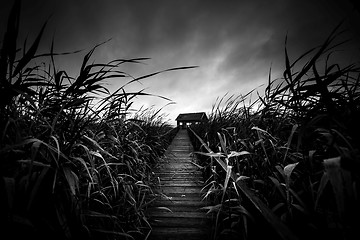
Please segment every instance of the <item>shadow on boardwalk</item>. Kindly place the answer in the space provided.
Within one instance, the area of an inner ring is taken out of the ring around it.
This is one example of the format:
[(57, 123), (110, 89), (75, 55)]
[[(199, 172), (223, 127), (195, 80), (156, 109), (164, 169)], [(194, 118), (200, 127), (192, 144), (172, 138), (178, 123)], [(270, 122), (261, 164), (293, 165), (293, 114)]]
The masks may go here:
[(149, 239), (160, 240), (165, 239), (169, 240), (186, 239), (186, 240), (199, 239), (205, 240), (211, 238), (210, 217), (206, 215), (206, 210), (200, 209), (207, 204), (202, 201), (200, 191), (203, 186), (203, 181), (201, 172), (195, 164), (193, 164), (196, 160), (191, 155), (193, 148), (188, 135), (187, 130), (181, 129), (174, 138), (165, 155), (163, 160), (154, 171), (155, 175), (159, 180), (159, 184), (156, 189), (158, 197), (148, 210), (149, 221), (153, 229)]

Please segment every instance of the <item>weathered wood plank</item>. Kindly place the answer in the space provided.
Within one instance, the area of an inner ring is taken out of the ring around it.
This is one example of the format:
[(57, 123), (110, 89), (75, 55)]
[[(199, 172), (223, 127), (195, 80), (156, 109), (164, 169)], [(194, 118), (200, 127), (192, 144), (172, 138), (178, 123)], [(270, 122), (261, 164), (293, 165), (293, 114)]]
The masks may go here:
[(176, 240), (180, 239), (193, 240), (205, 239), (209, 239), (209, 232), (206, 228), (200, 229), (202, 228), (185, 228), (173, 227), (165, 228), (161, 227), (159, 228), (155, 228), (153, 229), (149, 239), (154, 240)]
[(166, 163), (164, 164), (160, 167), (155, 170), (160, 171), (163, 169), (165, 170), (176, 171), (182, 170), (183, 171), (197, 171), (198, 169), (195, 165), (187, 163), (175, 162), (177, 163)]
[(201, 178), (202, 176), (202, 174), (201, 173), (193, 172), (189, 172), (171, 171), (168, 170), (161, 173), (155, 173), (155, 176), (164, 177), (168, 177), (172, 178), (177, 177), (177, 178), (182, 177), (186, 178), (194, 176), (196, 178)]
[(183, 194), (194, 193), (199, 193), (201, 189), (200, 187), (181, 187), (165, 186), (161, 186), (160, 188), (162, 193), (179, 193)]
[(161, 185), (162, 182), (182, 183), (180, 182), (199, 182), (198, 177), (183, 177), (172, 176), (168, 177), (159, 177), (160, 181), (160, 183), (158, 179), (158, 181)]
[(187, 199), (201, 199), (201, 193), (189, 193), (185, 194), (183, 193), (169, 192), (171, 193), (163, 194), (168, 198), (171, 200), (177, 198), (181, 199), (185, 201)]
[(205, 219), (200, 219), (200, 220), (196, 218), (191, 219), (187, 219), (185, 222), (183, 218), (159, 218), (161, 219), (151, 220), (149, 221), (152, 226), (153, 227), (157, 227), (168, 228), (173, 227), (180, 228), (202, 228), (206, 223), (207, 225), (209, 220)]
[(171, 212), (167, 210), (152, 208), (149, 212), (151, 218), (181, 218), (187, 220), (195, 218), (200, 219), (209, 219), (209, 216), (206, 215), (206, 211), (198, 208), (191, 209), (187, 208), (186, 210), (188, 211), (173, 211)]
[(154, 204), (157, 202), (167, 201), (172, 202), (177, 202), (175, 201), (182, 202), (183, 202), (185, 205), (187, 201), (194, 201), (205, 203), (205, 201), (199, 200), (199, 194), (187, 194), (186, 198), (183, 197), (182, 194), (177, 194), (171, 193), (173, 194), (168, 194), (172, 196), (166, 196), (168, 197), (162, 196), (164, 195), (158, 197), (157, 201), (152, 204)]
[(154, 171), (154, 176), (160, 179), (155, 189), (158, 195), (157, 199), (149, 208), (147, 212), (148, 220), (153, 228), (149, 238), (158, 240), (167, 239), (167, 240), (174, 239), (174, 240), (183, 239), (189, 240), (194, 239), (209, 239), (211, 232), (210, 226), (211, 216), (206, 214), (206, 210), (201, 208), (206, 206), (206, 202), (202, 201), (202, 195), (201, 190), (204, 184), (201, 172), (195, 164), (197, 160), (190, 154), (193, 150), (186, 130), (180, 130), (170, 146), (161, 162)]
[(183, 180), (176, 180), (178, 181), (170, 180), (161, 180), (159, 187), (163, 186), (166, 187), (201, 187), (203, 186), (203, 182), (201, 181), (194, 181), (185, 179)]
[(168, 200), (159, 200), (155, 202), (152, 206), (155, 207), (168, 207), (173, 211), (174, 211), (174, 207), (181, 207), (179, 206), (186, 207), (199, 208), (204, 207), (207, 205), (206, 202), (200, 201), (198, 201), (198, 198), (193, 199), (186, 199), (174, 200), (176, 199)]

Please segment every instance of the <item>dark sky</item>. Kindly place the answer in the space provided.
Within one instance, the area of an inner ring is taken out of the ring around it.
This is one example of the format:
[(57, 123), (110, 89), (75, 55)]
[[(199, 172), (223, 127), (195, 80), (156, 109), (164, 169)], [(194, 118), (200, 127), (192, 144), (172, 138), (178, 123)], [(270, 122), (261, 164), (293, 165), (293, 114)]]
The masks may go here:
[[(343, 48), (347, 57), (340, 60), (351, 63), (359, 61), (360, 30), (359, 13), (348, 0), (224, 0), (220, 1), (208, 0), (93, 0), (34, 0), (22, 2), (21, 43), (27, 35), (30, 42), (39, 30), (43, 22), (50, 18), (45, 37), (42, 42), (41, 51), (45, 52), (49, 50), (53, 35), (55, 40), (55, 51), (60, 52), (86, 49), (80, 53), (55, 59), (59, 70), (65, 70), (76, 78), (83, 57), (93, 46), (111, 38), (109, 42), (97, 49), (92, 60), (98, 63), (103, 63), (119, 58), (150, 57), (144, 64), (126, 64), (122, 70), (136, 77), (172, 67), (189, 66), (199, 66), (198, 68), (164, 73), (134, 84), (126, 90), (137, 91), (145, 88), (147, 92), (172, 99), (176, 103), (165, 107), (163, 111), (173, 122), (178, 113), (202, 111), (209, 112), (217, 97), (234, 94), (244, 94), (261, 85), (266, 84), (270, 67), (274, 78), (281, 77), (284, 66), (284, 37), (288, 35), (288, 49), (290, 58), (294, 59), (307, 50), (320, 44), (342, 19), (346, 19), (343, 29), (347, 30), (346, 37), (350, 37), (352, 41)], [(155, 97), (142, 97), (136, 102), (135, 107), (148, 107), (154, 104), (156, 109), (164, 106), (169, 102)], [(1, 29), (0, 33), (2, 38), (7, 17), (12, 1), (6, 1), (0, 11)], [(125, 83), (126, 79), (117, 79), (108, 83), (109, 89), (115, 89)], [(262, 94), (261, 86), (258, 91)]]

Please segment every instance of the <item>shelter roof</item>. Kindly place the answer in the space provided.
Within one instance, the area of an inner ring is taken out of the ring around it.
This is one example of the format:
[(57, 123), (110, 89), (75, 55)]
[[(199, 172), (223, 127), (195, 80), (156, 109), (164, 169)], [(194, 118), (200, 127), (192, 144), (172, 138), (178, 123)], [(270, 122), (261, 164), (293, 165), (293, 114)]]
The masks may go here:
[(200, 122), (207, 121), (208, 119), (205, 112), (197, 112), (195, 113), (185, 113), (179, 114), (177, 118), (176, 117), (176, 121), (183, 121)]

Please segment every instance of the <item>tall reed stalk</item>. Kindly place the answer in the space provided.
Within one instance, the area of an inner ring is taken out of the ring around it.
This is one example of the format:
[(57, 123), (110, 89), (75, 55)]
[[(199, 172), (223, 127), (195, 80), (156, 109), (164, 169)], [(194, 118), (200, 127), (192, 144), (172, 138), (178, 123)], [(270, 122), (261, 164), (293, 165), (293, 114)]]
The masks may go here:
[[(71, 76), (64, 70), (58, 70), (54, 62), (55, 56), (68, 54), (55, 52), (54, 41), (48, 54), (36, 54), (46, 27), (46, 22), (28, 49), (17, 47), (17, 38), (19, 31), (21, 0), (16, 0), (9, 15), (8, 23), (0, 53), (0, 197), (0, 204), (2, 235), (14, 239), (32, 238), (37, 239), (140, 239), (146, 237), (151, 227), (143, 213), (151, 197), (151, 167), (163, 153), (174, 135), (173, 127), (165, 121), (159, 110), (145, 109), (141, 112), (131, 112), (130, 107), (138, 96), (155, 96), (141, 90), (137, 92), (127, 92), (125, 87), (130, 84), (156, 75), (166, 71), (187, 69), (192, 67), (182, 67), (167, 69), (136, 78), (132, 78), (120, 69), (124, 63), (136, 64), (145, 61), (147, 58), (117, 59), (107, 63), (91, 63), (92, 54), (104, 43), (95, 46), (83, 57), (78, 76)], [(104, 82), (111, 79), (124, 80), (125, 84), (112, 93), (104, 86)], [(45, 67), (36, 63), (40, 57), (47, 63)]]
[[(222, 236), (230, 231), (236, 235), (251, 239), (251, 235), (243, 235), (248, 226), (242, 217), (250, 215), (244, 211), (240, 215), (228, 209), (224, 191), (228, 194), (229, 198), (238, 201), (239, 206), (246, 207), (242, 199), (233, 183), (238, 182), (244, 183), (288, 226), (302, 239), (309, 238), (348, 239), (352, 236), (359, 236), (358, 228), (360, 208), (358, 203), (360, 162), (359, 148), (360, 144), (359, 134), (360, 108), (360, 69), (355, 63), (343, 66), (332, 58), (338, 47), (344, 45), (347, 41), (339, 41), (342, 35), (340, 23), (330, 34), (321, 46), (311, 49), (291, 62), (285, 41), (285, 70), (281, 79), (272, 80), (269, 73), (268, 84), (263, 95), (258, 94), (258, 98), (252, 103), (246, 105), (250, 95), (224, 97), (217, 100), (210, 114), (208, 123), (192, 127), (202, 140), (202, 145), (193, 140), (199, 152), (206, 145), (212, 153), (200, 153), (208, 182), (204, 190), (204, 195), (213, 200), (214, 205), (208, 208), (218, 213), (216, 224), (218, 236)], [(232, 168), (225, 168), (217, 164), (214, 158), (222, 158)], [(238, 177), (236, 181), (228, 180), (229, 170)], [(232, 152), (234, 157), (229, 158)], [(233, 216), (231, 221), (228, 216)], [(240, 152), (249, 153), (244, 155)]]

